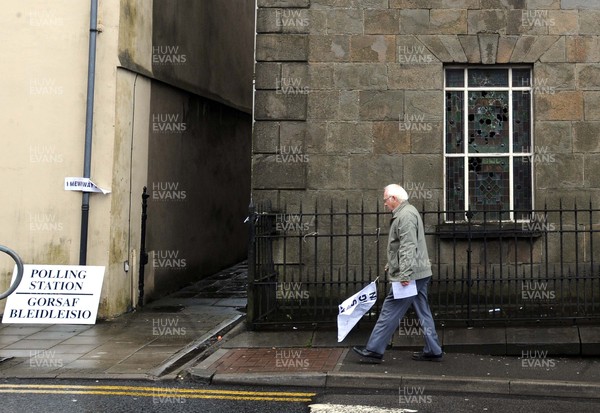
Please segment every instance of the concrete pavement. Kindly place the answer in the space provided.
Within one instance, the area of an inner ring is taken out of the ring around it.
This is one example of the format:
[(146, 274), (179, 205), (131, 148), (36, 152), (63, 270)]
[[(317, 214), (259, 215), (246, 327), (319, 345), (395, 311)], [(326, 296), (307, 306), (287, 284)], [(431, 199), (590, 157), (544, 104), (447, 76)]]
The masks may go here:
[(600, 326), (554, 327), (439, 328), (438, 332), (446, 355), (441, 363), (419, 362), (410, 359), (411, 352), (421, 348), (422, 338), (417, 323), (403, 323), (410, 328), (397, 331), (381, 365), (362, 364), (350, 349), (354, 345), (364, 345), (370, 332), (370, 326), (360, 324), (342, 343), (338, 343), (334, 329), (324, 330), (246, 331), (244, 308), (246, 302), (246, 265), (241, 264), (225, 270), (132, 313), (90, 326), (56, 325), (0, 325), (0, 378), (160, 379), (186, 378), (212, 384), (257, 384), (291, 386), (395, 389), (420, 386), (428, 391), (481, 392), (504, 394), (600, 398)]
[(56, 325), (0, 324), (0, 378), (83, 378), (106, 379), (143, 379), (174, 378), (181, 367), (199, 355), (217, 339), (243, 320), (246, 303), (246, 264), (241, 264), (225, 270), (144, 307), (139, 311), (123, 315), (113, 320), (101, 321), (94, 325)]

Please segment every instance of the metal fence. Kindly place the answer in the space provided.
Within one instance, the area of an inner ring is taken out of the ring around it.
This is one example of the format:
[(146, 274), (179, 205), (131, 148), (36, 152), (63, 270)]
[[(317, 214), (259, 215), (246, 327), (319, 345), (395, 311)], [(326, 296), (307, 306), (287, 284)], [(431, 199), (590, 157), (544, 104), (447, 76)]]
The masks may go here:
[[(566, 207), (560, 202), (557, 207), (530, 211), (492, 211), (477, 213), (428, 209), (423, 205), (416, 205), (423, 217), (433, 275), (429, 293), (430, 303), (436, 320), (445, 323), (488, 324), (492, 322), (549, 322), (580, 321), (600, 318), (600, 269), (599, 210), (591, 205)], [(390, 214), (377, 207), (368, 211), (363, 204), (353, 210), (348, 203), (341, 207), (331, 204), (324, 206), (315, 203), (308, 211), (301, 206), (291, 213), (286, 206), (276, 211), (267, 204), (250, 207), (249, 279), (248, 320), (252, 327), (272, 325), (336, 323), (339, 303), (378, 277), (379, 301), (364, 318), (374, 322), (389, 286), (384, 271)], [(522, 217), (510, 222), (509, 217)]]

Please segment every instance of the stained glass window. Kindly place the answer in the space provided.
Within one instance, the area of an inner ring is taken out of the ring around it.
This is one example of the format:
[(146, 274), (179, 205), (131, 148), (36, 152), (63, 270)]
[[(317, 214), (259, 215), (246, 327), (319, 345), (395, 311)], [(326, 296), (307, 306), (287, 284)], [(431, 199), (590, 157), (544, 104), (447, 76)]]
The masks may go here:
[(527, 67), (507, 68), (494, 68), (446, 68), (445, 97), (445, 162), (446, 168), (445, 191), (446, 211), (456, 211), (445, 218), (450, 221), (463, 221), (467, 211), (474, 221), (486, 219), (513, 220), (527, 219), (533, 206), (532, 185), (532, 123), (531, 108), (532, 104), (531, 69)]

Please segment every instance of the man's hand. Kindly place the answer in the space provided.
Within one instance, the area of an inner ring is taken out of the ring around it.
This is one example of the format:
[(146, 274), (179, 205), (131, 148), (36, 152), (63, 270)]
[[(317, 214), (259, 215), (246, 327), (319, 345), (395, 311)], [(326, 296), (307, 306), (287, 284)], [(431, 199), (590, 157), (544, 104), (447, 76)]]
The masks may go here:
[(409, 285), (410, 282), (408, 281), (401, 281), (402, 286), (404, 286), (404, 287)]

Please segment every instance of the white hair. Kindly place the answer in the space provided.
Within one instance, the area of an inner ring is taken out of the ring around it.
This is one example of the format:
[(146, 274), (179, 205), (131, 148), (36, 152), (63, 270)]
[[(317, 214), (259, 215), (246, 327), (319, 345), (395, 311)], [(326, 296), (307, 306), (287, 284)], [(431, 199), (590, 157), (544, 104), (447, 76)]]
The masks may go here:
[(408, 194), (404, 188), (399, 185), (395, 184), (391, 184), (387, 186), (383, 189), (387, 192), (388, 196), (393, 196), (395, 197), (399, 200), (408, 200), (409, 198)]

